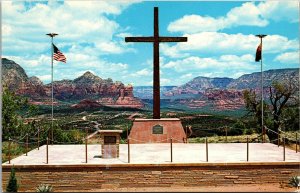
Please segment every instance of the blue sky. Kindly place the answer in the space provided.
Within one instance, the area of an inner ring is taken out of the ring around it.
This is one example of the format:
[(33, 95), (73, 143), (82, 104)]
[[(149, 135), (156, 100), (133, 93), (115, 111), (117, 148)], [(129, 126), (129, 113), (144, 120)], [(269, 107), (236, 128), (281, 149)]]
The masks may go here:
[(54, 42), (67, 58), (67, 64), (54, 61), (54, 80), (73, 79), (81, 75), (86, 71), (90, 71), (104, 79), (111, 78), (115, 81), (121, 81), (126, 84), (141, 85), (152, 85), (153, 69), (153, 47), (151, 43), (125, 43), (124, 36), (153, 36), (153, 7), (159, 7), (159, 27), (161, 36), (188, 36), (188, 43), (160, 43), (160, 52), (161, 85), (180, 85), (198, 76), (237, 78), (243, 74), (260, 71), (260, 63), (254, 61), (255, 52), (260, 40), (253, 35), (263, 33), (268, 35), (263, 41), (263, 52), (264, 70), (283, 68), (292, 68), (299, 67), (299, 6), (297, 1), (270, 1), (262, 2), (194, 1), (164, 1), (136, 1), (129, 1), (23, 1), (2, 1), (2, 56), (13, 60), (22, 66), (29, 76), (37, 76), (45, 83), (50, 83), (51, 75), (50, 38), (44, 34), (54, 32), (60, 35), (54, 38)]

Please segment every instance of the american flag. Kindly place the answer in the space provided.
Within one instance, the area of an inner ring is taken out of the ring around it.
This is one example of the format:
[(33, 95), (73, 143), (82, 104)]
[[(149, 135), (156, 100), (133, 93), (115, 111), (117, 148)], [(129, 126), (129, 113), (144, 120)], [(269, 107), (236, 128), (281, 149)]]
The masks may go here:
[(53, 52), (54, 50), (53, 55), (53, 59), (57, 61), (60, 61), (66, 63), (66, 58), (62, 52), (53, 44)]

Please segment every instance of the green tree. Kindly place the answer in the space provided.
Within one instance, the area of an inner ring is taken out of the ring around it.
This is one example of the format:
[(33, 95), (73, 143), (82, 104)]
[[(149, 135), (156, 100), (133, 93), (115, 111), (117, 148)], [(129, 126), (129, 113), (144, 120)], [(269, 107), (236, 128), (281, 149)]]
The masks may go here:
[[(248, 111), (248, 115), (250, 114), (254, 115), (255, 121), (256, 119), (257, 128), (257, 132), (260, 132), (261, 130), (261, 123), (262, 125), (261, 118), (262, 113), (261, 108), (261, 99), (256, 93), (254, 90), (244, 90), (243, 92), (243, 96), (245, 104), (245, 106)], [(267, 105), (264, 101), (264, 118), (266, 117), (268, 108), (267, 109)]]
[[(297, 90), (297, 86), (291, 81), (287, 81), (287, 82), (280, 83), (278, 82), (274, 82), (269, 88), (270, 95), (269, 96), (270, 101), (272, 108), (273, 125), (272, 128), (275, 132), (278, 132), (279, 127), (284, 123), (285, 117), (282, 116), (283, 111), (294, 106), (298, 106), (299, 102), (299, 100), (295, 94)], [(276, 139), (277, 135), (274, 133), (268, 133), (268, 136), (271, 140)]]
[[(290, 122), (295, 122), (297, 119), (295, 115), (297, 114), (293, 111), (299, 112), (299, 110), (292, 110), (291, 108), (295, 109), (299, 104), (299, 100), (296, 95), (297, 87), (294, 82), (290, 80), (291, 81), (284, 81), (280, 83), (278, 82), (273, 82), (269, 89), (269, 100), (267, 101), (269, 105), (266, 103), (264, 103), (264, 125), (276, 132), (278, 132), (279, 128), (285, 123), (289, 123), (291, 125), (295, 125)], [(251, 114), (256, 118), (258, 127), (257, 128), (260, 132), (261, 124), (261, 105), (260, 98), (256, 95), (255, 91), (245, 90), (243, 93), (246, 108), (249, 112)], [(266, 132), (270, 140), (276, 140), (274, 141), (276, 144), (277, 134), (273, 132)], [(287, 116), (287, 112), (292, 112), (290, 111), (294, 112), (294, 116), (291, 115)]]
[(11, 169), (11, 171), (8, 184), (6, 188), (6, 192), (17, 192), (18, 188), (17, 180), (15, 174), (15, 170), (13, 166)]
[(15, 93), (11, 92), (8, 88), (4, 87), (3, 89), (2, 102), (3, 106), (2, 107), (2, 123), (3, 139), (7, 141), (9, 137), (18, 136), (22, 136), (26, 134), (27, 133), (29, 133), (32, 128), (30, 125), (24, 125), (22, 116), (30, 116), (34, 115), (37, 111), (37, 107), (33, 105), (28, 104), (28, 99), (24, 97), (16, 95)]
[(19, 128), (20, 130), (23, 126), (23, 121), (20, 120), (20, 114), (17, 112), (20, 111), (23, 107), (23, 106), (27, 104), (28, 102), (25, 98), (18, 96), (17, 96), (12, 92), (11, 92), (6, 88), (3, 89), (2, 102), (3, 103), (2, 110), (2, 121), (3, 137), (6, 141), (9, 137), (20, 134), (19, 133)]

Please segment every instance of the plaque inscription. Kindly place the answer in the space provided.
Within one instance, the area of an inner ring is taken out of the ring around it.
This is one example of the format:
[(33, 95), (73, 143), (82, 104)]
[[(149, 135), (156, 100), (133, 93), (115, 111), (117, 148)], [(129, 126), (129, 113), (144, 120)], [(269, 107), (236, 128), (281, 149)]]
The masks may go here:
[(152, 134), (163, 134), (163, 126), (159, 125), (155, 125), (154, 127), (153, 125)]
[(104, 144), (116, 144), (116, 136), (104, 136)]

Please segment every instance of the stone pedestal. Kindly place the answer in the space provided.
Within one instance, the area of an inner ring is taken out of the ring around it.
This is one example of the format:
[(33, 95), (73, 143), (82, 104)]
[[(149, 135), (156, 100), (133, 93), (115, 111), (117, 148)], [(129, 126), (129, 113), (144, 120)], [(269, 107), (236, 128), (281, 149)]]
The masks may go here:
[(160, 119), (136, 119), (133, 121), (133, 125), (130, 131), (129, 140), (130, 138), (130, 143), (170, 143), (170, 139), (172, 138), (174, 143), (184, 143), (186, 136), (182, 125), (180, 119), (176, 118), (162, 118)]
[(122, 130), (101, 130), (99, 131), (100, 135), (100, 139), (101, 147), (102, 158), (118, 158), (119, 156), (119, 151), (120, 137), (120, 133), (122, 133)]

